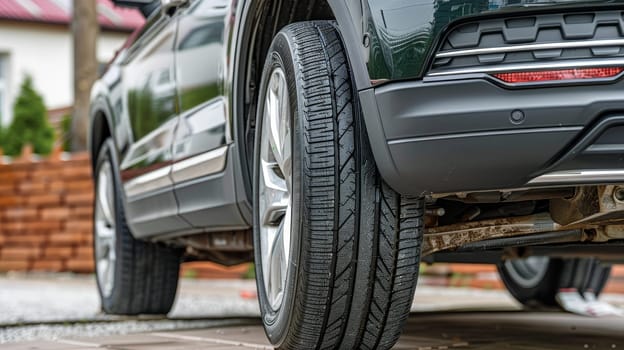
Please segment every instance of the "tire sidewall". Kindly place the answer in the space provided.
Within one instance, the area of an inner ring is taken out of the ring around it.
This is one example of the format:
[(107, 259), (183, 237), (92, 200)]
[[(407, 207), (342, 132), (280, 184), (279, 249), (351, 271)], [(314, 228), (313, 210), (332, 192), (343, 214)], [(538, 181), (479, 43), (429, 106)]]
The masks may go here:
[[(109, 163), (112, 169), (113, 181), (113, 195), (114, 197), (113, 202), (115, 206), (115, 248), (117, 257), (114, 266), (115, 271), (113, 285), (110, 295), (105, 297), (102, 291), (102, 287), (97, 276), (97, 260), (95, 252), (96, 246), (96, 236), (95, 211), (94, 209), (93, 232), (93, 246), (94, 252), (93, 256), (95, 267), (96, 281), (102, 304), (101, 307), (106, 312), (115, 312), (115, 305), (119, 304), (116, 301), (120, 298), (118, 285), (121, 283), (121, 266), (122, 262), (121, 249), (122, 237), (120, 237), (121, 212), (122, 208), (119, 196), (119, 182), (114, 144), (109, 137), (103, 144), (98, 155), (95, 170), (94, 202), (99, 200), (97, 196), (99, 181), (99, 172), (103, 164)], [(95, 208), (95, 202), (92, 207)]]
[[(301, 275), (299, 269), (302, 251), (302, 242), (305, 241), (303, 227), (305, 212), (303, 206), (304, 188), (302, 181), (302, 120), (299, 115), (299, 104), (300, 88), (296, 83), (297, 73), (294, 68), (291, 42), (285, 32), (280, 32), (276, 37), (269, 51), (263, 71), (256, 115), (253, 179), (253, 229), (255, 253), (256, 279), (259, 303), (265, 331), (272, 344), (278, 347), (282, 344), (287, 335), (291, 319), (291, 311), (294, 307), (298, 276)], [(265, 98), (271, 73), (276, 66), (283, 69), (289, 93), (291, 133), (292, 141), (292, 205), (290, 258), (284, 294), (281, 306), (277, 311), (272, 310), (264, 286), (260, 235), (259, 204), (259, 193), (260, 149), (264, 115)]]

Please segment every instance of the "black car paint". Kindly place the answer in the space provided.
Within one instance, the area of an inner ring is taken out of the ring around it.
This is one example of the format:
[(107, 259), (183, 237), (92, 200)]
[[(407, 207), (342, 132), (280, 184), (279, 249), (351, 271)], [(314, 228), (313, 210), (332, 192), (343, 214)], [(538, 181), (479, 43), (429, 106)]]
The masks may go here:
[[(170, 17), (155, 11), (146, 26), (132, 37), (93, 90), (93, 125), (107, 125), (114, 139), (121, 162), (119, 169), (125, 184), (142, 175), (149, 174), (208, 151), (227, 146), (228, 150), (226, 165), (222, 172), (177, 183), (169, 173), (165, 178), (162, 185), (152, 191), (133, 195), (126, 194), (124, 202), (133, 232), (140, 237), (154, 237), (171, 234), (248, 228), (250, 224), (250, 189), (245, 172), (247, 160), (242, 159), (240, 131), (236, 115), (241, 110), (237, 96), (239, 75), (242, 69), (238, 64), (243, 32), (250, 29), (243, 26), (251, 0), (199, 0), (190, 2), (190, 7), (179, 9)], [(418, 179), (401, 172), (388, 143), (390, 138), (383, 126), (395, 116), (382, 115), (389, 106), (378, 101), (396, 80), (404, 80), (416, 85), (423, 84), (419, 79), (428, 65), (429, 58), (448, 28), (463, 21), (480, 17), (518, 15), (540, 11), (580, 10), (597, 6), (621, 6), (624, 1), (494, 1), (328, 0), (344, 39), (357, 88), (360, 92), (360, 102), (376, 162), (384, 178), (394, 187), (404, 193), (421, 193), (412, 183)], [(163, 62), (144, 68), (142, 72), (128, 72), (129, 67), (146, 63), (132, 61), (149, 51), (160, 26), (175, 33), (171, 51), (161, 52)], [(175, 82), (172, 89), (148, 83), (159, 71), (162, 77), (165, 67), (171, 67), (169, 78)], [(138, 110), (159, 105), (167, 107), (168, 113), (145, 116)], [(133, 82), (144, 81), (129, 89), (128, 74), (137, 76)], [(197, 16), (192, 13), (200, 5), (210, 13)], [(202, 58), (185, 56), (193, 50), (201, 52)], [(403, 100), (396, 107), (417, 108)], [(147, 98), (133, 91), (137, 90), (153, 94)], [(97, 146), (98, 135), (91, 135), (92, 142)], [(197, 128), (193, 118), (199, 118), (201, 127)], [(440, 128), (451, 122), (441, 120)], [(381, 83), (388, 83), (387, 87), (375, 87)]]
[(366, 32), (369, 37), (368, 70), (371, 80), (377, 83), (391, 81), (421, 78), (429, 66), (430, 56), (441, 38), (449, 28), (462, 22), (478, 18), (526, 15), (534, 12), (595, 10), (599, 7), (618, 6), (624, 4), (623, 0), (613, 0), (609, 1), (599, 0), (588, 1), (574, 0), (563, 1), (559, 0), (455, 0), (447, 1), (425, 0), (395, 0), (391, 1), (375, 0), (366, 0), (365, 20)]
[[(235, 9), (229, 1), (217, 0), (194, 1), (186, 8), (180, 8), (171, 16), (155, 11), (142, 29), (130, 38), (92, 91), (94, 124), (104, 124), (99, 118), (105, 118), (119, 153), (119, 171), (126, 190), (124, 203), (130, 226), (137, 237), (149, 237), (171, 232), (202, 231), (208, 219), (215, 229), (224, 230), (248, 227), (245, 211), (239, 209), (234, 176), (237, 160), (230, 134), (228, 97), (225, 91), (227, 66), (230, 62), (227, 50)], [(227, 145), (230, 150), (224, 171), (218, 174), (179, 181), (170, 172), (161, 177), (147, 192), (142, 185), (138, 194), (128, 190), (128, 185), (141, 176), (150, 175), (190, 158)], [(167, 108), (155, 110), (158, 106)], [(93, 141), (97, 136), (91, 135)]]
[[(578, 13), (624, 9), (623, 1), (477, 1), (419, 2), (401, 0), (386, 2), (370, 0), (366, 8), (370, 17), (366, 20), (369, 51), (367, 70), (372, 88), (360, 89), (362, 109), (378, 168), (386, 181), (400, 193), (417, 195), (480, 191), (502, 191), (536, 186), (531, 180), (550, 171), (616, 169), (624, 167), (620, 153), (612, 151), (599, 153), (577, 148), (579, 141), (595, 131), (593, 126), (622, 113), (621, 82), (610, 81), (599, 84), (577, 83), (537, 86), (521, 90), (502, 86), (483, 74), (442, 79), (420, 79), (429, 67), (431, 58), (449, 31), (461, 24), (490, 18), (520, 17), (548, 13)], [(525, 116), (522, 123), (514, 123), (510, 117), (516, 111)], [(386, 12), (395, 14), (394, 20), (389, 21)]]

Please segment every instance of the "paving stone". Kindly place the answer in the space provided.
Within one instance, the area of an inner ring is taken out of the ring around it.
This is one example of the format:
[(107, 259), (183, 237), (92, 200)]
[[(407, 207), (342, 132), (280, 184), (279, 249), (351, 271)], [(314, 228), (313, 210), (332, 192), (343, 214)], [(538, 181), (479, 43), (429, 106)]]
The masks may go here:
[(157, 335), (167, 339), (173, 339), (184, 340), (202, 343), (207, 345), (212, 344), (221, 346), (227, 349), (245, 348), (269, 350), (272, 349), (266, 338), (262, 329), (259, 325), (254, 327), (241, 327), (221, 328), (196, 332), (189, 331), (185, 332), (175, 332), (157, 333)]
[(266, 340), (265, 332), (262, 327), (257, 326), (253, 327), (222, 327), (213, 329), (195, 330), (171, 332), (173, 334), (184, 336), (191, 336), (206, 340), (207, 341), (213, 341), (216, 339), (235, 343), (238, 342), (245, 343), (260, 347), (265, 346), (269, 346), (268, 340)]
[(88, 349), (92, 350), (92, 347), (86, 347), (82, 345), (76, 345), (68, 343), (57, 342), (51, 341), (42, 341), (40, 342), (28, 342), (12, 344), (8, 344), (0, 345), (0, 349), (7, 350), (79, 350)]
[[(106, 336), (102, 336), (83, 338), (77, 338), (76, 341), (95, 347), (122, 347), (134, 345), (150, 345), (162, 343), (163, 339), (160, 337), (155, 336), (148, 333), (146, 334), (138, 333), (140, 334), (129, 334), (122, 337)], [(61, 339), (61, 341), (71, 341), (71, 339)]]

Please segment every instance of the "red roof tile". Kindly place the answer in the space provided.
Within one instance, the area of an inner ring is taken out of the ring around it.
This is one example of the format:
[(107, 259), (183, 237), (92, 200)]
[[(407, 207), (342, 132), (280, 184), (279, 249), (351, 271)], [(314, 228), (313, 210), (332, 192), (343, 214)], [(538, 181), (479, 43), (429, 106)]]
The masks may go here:
[[(72, 0), (2, 0), (0, 3), (0, 20), (11, 20), (43, 23), (64, 24), (69, 24), (71, 21), (71, 14)], [(133, 9), (117, 7), (109, 0), (97, 0), (98, 6), (98, 21), (103, 28), (108, 29), (129, 31), (134, 30), (140, 27), (144, 24), (145, 20), (139, 11)]]

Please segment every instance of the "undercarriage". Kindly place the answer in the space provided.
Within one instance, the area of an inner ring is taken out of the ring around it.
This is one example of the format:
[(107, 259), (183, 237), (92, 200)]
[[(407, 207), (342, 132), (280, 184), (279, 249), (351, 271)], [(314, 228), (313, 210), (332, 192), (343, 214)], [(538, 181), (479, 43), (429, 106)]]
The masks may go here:
[(430, 261), (451, 261), (494, 262), (537, 255), (564, 257), (579, 256), (600, 258), (607, 261), (624, 261), (620, 248), (624, 243), (624, 187), (617, 185), (591, 186), (476, 193), (461, 193), (452, 195), (428, 198), (423, 251), (424, 259)]

